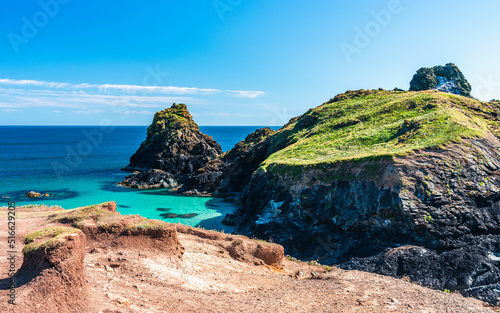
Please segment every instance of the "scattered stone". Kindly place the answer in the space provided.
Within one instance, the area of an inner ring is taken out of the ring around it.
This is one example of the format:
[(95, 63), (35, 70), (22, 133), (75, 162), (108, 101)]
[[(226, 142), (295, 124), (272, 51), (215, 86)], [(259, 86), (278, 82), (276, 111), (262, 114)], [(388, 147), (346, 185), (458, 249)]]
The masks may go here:
[(397, 300), (393, 298), (388, 298), (391, 302), (396, 304), (400, 304), (401, 303)]
[(93, 254), (96, 253), (101, 253), (101, 250), (100, 249), (96, 247), (96, 248), (93, 249), (89, 252)]
[(136, 284), (135, 285), (134, 283), (133, 288), (137, 289), (139, 293), (142, 293), (142, 289)]
[(297, 279), (303, 275), (302, 271), (298, 270), (300, 271), (297, 271), (291, 276), (295, 279)]
[(118, 305), (125, 307), (130, 307), (130, 305), (131, 305), (129, 300), (125, 298), (119, 298), (115, 301), (119, 304)]
[(122, 265), (120, 263), (112, 262), (114, 263), (110, 263), (109, 266), (110, 267), (114, 269), (114, 268), (118, 268)]

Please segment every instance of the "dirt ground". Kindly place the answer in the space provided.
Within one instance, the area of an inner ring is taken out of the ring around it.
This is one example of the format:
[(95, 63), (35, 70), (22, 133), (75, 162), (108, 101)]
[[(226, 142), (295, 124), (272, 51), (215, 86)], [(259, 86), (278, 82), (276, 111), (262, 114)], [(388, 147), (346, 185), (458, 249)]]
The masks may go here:
[[(178, 233), (179, 240), (185, 250), (181, 259), (141, 245), (129, 246), (113, 246), (87, 239), (84, 270), (90, 293), (87, 312), (262, 312), (463, 312), (496, 312), (493, 308), (477, 300), (422, 287), (407, 281), (356, 271), (349, 271), (312, 265), (302, 262), (285, 259), (281, 270), (264, 265), (255, 265), (234, 260), (215, 240), (206, 239), (190, 234)], [(9, 291), (5, 283), (9, 264), (6, 259), (7, 243), (7, 219), (6, 208), (1, 208), (0, 217), (0, 277), (2, 281), (0, 293), (0, 312), (38, 312), (36, 304), (31, 304), (28, 310), (21, 302), (15, 306), (7, 303)], [(26, 234), (35, 230), (47, 223), (47, 216), (55, 209), (45, 208), (17, 208), (17, 269), (22, 265), (22, 240)], [(66, 312), (75, 312), (69, 303)], [(25, 292), (22, 285), (18, 290)]]

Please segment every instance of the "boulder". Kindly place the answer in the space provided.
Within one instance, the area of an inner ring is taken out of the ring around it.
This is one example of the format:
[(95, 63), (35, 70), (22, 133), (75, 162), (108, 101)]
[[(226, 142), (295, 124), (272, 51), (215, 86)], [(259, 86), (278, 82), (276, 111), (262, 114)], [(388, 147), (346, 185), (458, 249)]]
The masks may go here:
[(141, 189), (169, 188), (175, 187), (177, 186), (177, 182), (172, 174), (161, 170), (154, 169), (146, 172), (136, 172), (126, 177), (120, 184), (125, 187)]
[(26, 196), (30, 198), (36, 198), (44, 196), (41, 193), (33, 191), (31, 191), (27, 193)]
[(433, 89), (445, 92), (464, 96), (471, 97), (471, 86), (459, 68), (454, 63), (449, 63), (444, 66), (437, 66), (430, 68), (420, 68), (414, 76), (410, 83), (410, 91), (432, 90)]

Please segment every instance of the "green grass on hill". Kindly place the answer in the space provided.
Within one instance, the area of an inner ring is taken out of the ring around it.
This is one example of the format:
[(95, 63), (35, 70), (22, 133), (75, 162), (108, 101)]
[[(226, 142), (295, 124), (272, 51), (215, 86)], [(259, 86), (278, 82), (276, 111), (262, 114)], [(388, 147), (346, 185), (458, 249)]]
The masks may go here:
[[(459, 142), (465, 138), (482, 137), (489, 133), (497, 134), (499, 123), (495, 116), (499, 106), (493, 102), (485, 103), (470, 98), (434, 91), (408, 92), (377, 90), (346, 91), (328, 102), (291, 121), (270, 138), (275, 146), (287, 146), (272, 154), (262, 163), (261, 168), (277, 165), (307, 165), (330, 164), (341, 161), (380, 158), (406, 154), (417, 149), (436, 147), (453, 142)], [(405, 120), (408, 127), (403, 127)]]

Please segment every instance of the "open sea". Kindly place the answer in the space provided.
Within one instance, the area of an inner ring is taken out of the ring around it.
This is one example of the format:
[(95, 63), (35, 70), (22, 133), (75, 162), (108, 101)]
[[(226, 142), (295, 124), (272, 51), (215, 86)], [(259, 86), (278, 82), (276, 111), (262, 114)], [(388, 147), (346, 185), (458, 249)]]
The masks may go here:
[[(128, 173), (120, 170), (129, 163), (129, 158), (138, 148), (140, 144), (146, 137), (147, 126), (122, 126), (110, 128), (101, 128), (97, 126), (0, 126), (0, 206), (6, 206), (8, 201), (14, 200), (17, 205), (35, 204), (56, 205), (68, 209), (110, 201), (116, 201), (120, 214), (138, 214), (144, 217), (212, 229), (229, 231), (230, 227), (225, 226), (220, 223), (226, 213), (231, 213), (236, 208), (220, 199), (172, 195), (163, 190), (137, 190), (124, 188), (117, 185)], [(234, 145), (260, 126), (199, 126), (202, 132), (211, 136), (221, 145), (224, 151), (231, 149)], [(167, 218), (165, 212), (179, 214), (197, 213), (195, 217), (188, 218)], [(24, 195), (31, 190), (44, 194), (48, 193), (51, 197), (29, 198)]]

